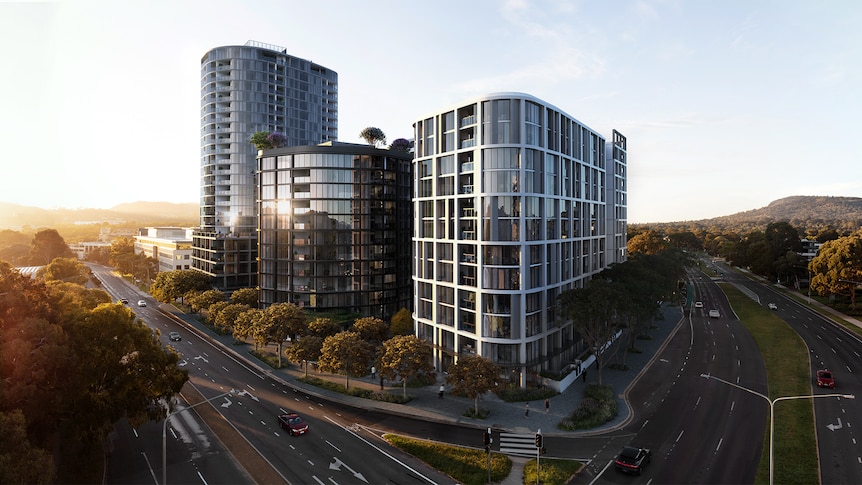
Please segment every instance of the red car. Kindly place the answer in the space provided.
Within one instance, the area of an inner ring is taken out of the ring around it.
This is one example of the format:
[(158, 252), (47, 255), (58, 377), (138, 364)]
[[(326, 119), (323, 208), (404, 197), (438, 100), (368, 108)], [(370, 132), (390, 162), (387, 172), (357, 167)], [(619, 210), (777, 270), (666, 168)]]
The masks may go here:
[(824, 387), (832, 389), (835, 387), (835, 383), (834, 378), (831, 372), (826, 369), (821, 369), (816, 372), (816, 378), (818, 387)]
[(300, 416), (295, 413), (288, 413), (277, 416), (279, 426), (283, 429), (287, 431), (290, 436), (301, 435), (308, 432), (308, 424), (304, 422)]

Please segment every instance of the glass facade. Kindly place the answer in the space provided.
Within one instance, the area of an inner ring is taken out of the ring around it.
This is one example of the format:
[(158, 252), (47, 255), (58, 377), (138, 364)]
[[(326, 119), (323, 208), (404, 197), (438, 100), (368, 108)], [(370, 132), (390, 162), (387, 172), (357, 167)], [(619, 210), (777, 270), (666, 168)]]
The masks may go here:
[(292, 302), (304, 308), (319, 310), (343, 309), (366, 316), (374, 316), (387, 320), (401, 308), (412, 309), (411, 254), (410, 242), (412, 217), (410, 174), (412, 154), (360, 145), (339, 143), (268, 150), (259, 157), (260, 198), (259, 203), (258, 271), (261, 303), (263, 307), (280, 302)]
[(536, 381), (541, 370), (558, 371), (573, 361), (583, 349), (570, 322), (561, 320), (556, 301), (562, 291), (582, 286), (590, 276), (625, 258), (625, 138), (614, 131), (612, 159), (607, 157), (604, 138), (569, 115), (527, 94), (506, 93), (488, 96), (421, 119), (414, 123), (416, 150), (414, 165), (414, 314), (418, 335), (433, 345), (435, 364), (443, 371), (461, 355), (478, 354), (488, 358), (507, 370), (506, 375), (521, 387)]
[(212, 275), (217, 286), (225, 290), (256, 286), (257, 179), (255, 175), (257, 150), (249, 141), (254, 133), (260, 131), (280, 132), (286, 136), (288, 146), (316, 144), (337, 139), (337, 114), (338, 110), (337, 73), (312, 62), (288, 55), (283, 48), (250, 41), (246, 45), (218, 47), (206, 53), (201, 60), (201, 199), (200, 228), (193, 237), (193, 268)]

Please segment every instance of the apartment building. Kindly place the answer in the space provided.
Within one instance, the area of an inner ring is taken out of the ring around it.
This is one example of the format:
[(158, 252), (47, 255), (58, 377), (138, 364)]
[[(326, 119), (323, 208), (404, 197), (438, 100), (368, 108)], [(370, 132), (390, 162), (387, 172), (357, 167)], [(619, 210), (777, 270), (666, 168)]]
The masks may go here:
[(258, 156), (260, 188), (259, 207), (258, 267), (261, 308), (280, 302), (292, 302), (305, 309), (324, 311), (342, 309), (364, 316), (374, 316), (387, 321), (401, 308), (411, 308), (412, 277), (411, 270), (411, 164), (412, 154), (404, 151), (381, 149), (366, 145), (329, 142), (325, 144), (265, 150)]
[(212, 276), (215, 286), (225, 290), (257, 286), (257, 150), (250, 142), (251, 135), (259, 131), (279, 132), (286, 136), (287, 146), (316, 144), (337, 139), (338, 97), (338, 77), (336, 72), (308, 60), (289, 55), (286, 48), (249, 40), (245, 45), (216, 47), (201, 58), (201, 199), (200, 226), (193, 236), (192, 267)]
[(539, 381), (540, 371), (558, 371), (571, 364), (584, 349), (572, 323), (561, 317), (557, 300), (561, 292), (583, 286), (588, 279), (613, 263), (625, 261), (626, 207), (626, 138), (614, 131), (610, 143), (596, 131), (551, 104), (524, 93), (496, 93), (460, 103), (415, 121), (413, 264), (414, 308), (417, 335), (432, 344), (436, 368), (442, 372), (463, 355), (482, 355), (504, 368), (510, 381), (520, 386)]

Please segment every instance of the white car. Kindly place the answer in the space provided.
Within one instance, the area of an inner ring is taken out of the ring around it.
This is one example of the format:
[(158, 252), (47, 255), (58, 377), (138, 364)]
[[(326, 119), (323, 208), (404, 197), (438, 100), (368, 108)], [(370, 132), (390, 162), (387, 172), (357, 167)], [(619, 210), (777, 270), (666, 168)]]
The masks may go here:
[(703, 308), (703, 303), (700, 301), (696, 301), (694, 304), (694, 308)]
[(776, 304), (774, 303), (769, 303), (768, 306), (769, 309), (772, 310), (776, 310), (778, 309)]
[(147, 305), (146, 301), (144, 300), (140, 300), (137, 302), (137, 306), (140, 307), (146, 307)]
[(708, 315), (709, 317), (710, 318), (720, 318), (720, 313), (718, 310), (714, 309), (710, 310), (709, 311)]

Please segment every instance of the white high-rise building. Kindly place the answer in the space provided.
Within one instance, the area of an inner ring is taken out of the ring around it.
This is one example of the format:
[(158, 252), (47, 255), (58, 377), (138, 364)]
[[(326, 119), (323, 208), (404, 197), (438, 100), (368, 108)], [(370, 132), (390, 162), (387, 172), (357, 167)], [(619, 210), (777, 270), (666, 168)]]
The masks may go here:
[(625, 258), (626, 208), (626, 138), (615, 131), (609, 145), (601, 135), (559, 109), (526, 93), (499, 93), (472, 99), (415, 121), (414, 196), (414, 317), (417, 335), (432, 344), (436, 368), (443, 372), (460, 356), (477, 354), (496, 362), (520, 387), (537, 381), (540, 371), (561, 371), (585, 349), (572, 324), (561, 317), (557, 298), (563, 291), (582, 286), (592, 275)]
[(259, 131), (277, 132), (286, 136), (287, 146), (311, 145), (337, 140), (338, 86), (337, 73), (316, 63), (288, 55), (286, 48), (250, 41), (244, 45), (217, 47), (206, 53), (201, 60), (201, 198), (200, 227), (193, 237), (193, 267), (214, 277), (214, 285), (225, 290), (257, 286), (257, 179), (257, 150), (250, 142), (251, 135)]

